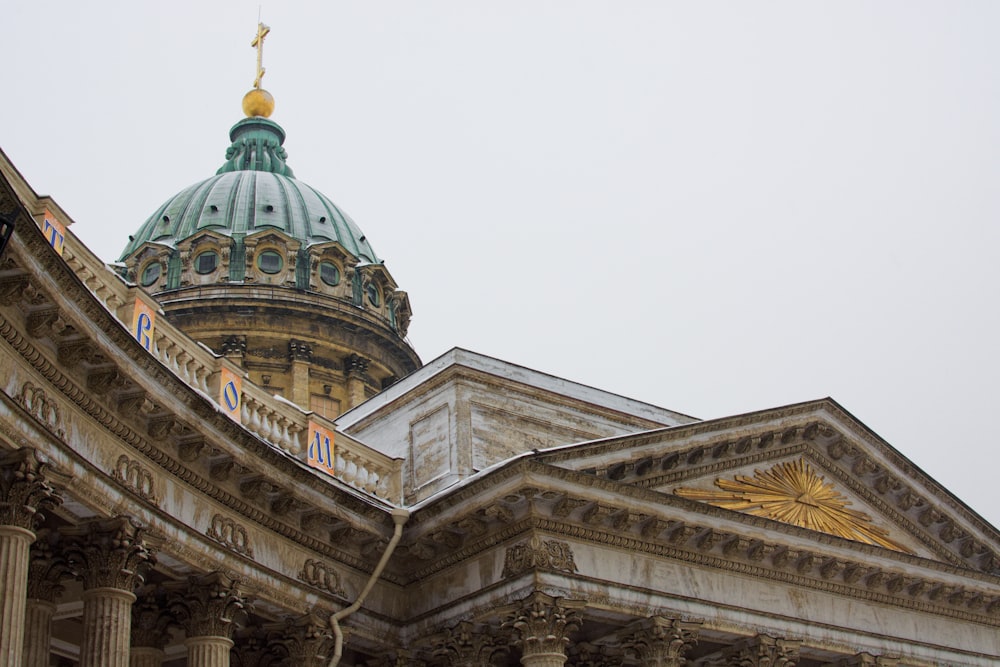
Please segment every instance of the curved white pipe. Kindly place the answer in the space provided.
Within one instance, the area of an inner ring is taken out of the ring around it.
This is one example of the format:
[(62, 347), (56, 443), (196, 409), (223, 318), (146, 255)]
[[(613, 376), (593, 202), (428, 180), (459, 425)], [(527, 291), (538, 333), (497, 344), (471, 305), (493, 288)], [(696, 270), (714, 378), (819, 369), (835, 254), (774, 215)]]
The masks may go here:
[(337, 667), (341, 659), (343, 647), (343, 634), (339, 624), (340, 620), (358, 610), (369, 592), (376, 582), (392, 554), (402, 535), (402, 530), (410, 515), (409, 511), (405, 509), (393, 509), (391, 513), (395, 524), (393, 534), (380, 560), (373, 571), (367, 583), (353, 604), (331, 615), (329, 622), (335, 638), (334, 652), (328, 667)]

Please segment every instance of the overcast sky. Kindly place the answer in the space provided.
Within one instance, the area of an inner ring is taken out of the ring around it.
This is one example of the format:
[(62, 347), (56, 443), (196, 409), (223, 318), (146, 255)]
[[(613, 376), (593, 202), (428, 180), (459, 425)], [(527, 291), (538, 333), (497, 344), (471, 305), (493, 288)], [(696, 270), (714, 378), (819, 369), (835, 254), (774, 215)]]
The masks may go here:
[[(1000, 217), (1000, 3), (949, 1), (721, 2), (453, 2), (264, 2), (266, 87), (277, 100), (273, 119), (286, 129), (289, 163), (298, 177), (328, 195), (359, 223), (414, 306), (410, 340), (426, 362), (456, 345), (705, 419), (831, 396), (995, 525), (1000, 524), (997, 485), (998, 316)], [(0, 106), (0, 145), (38, 192), (52, 195), (75, 220), (72, 230), (104, 260), (116, 260), (131, 233), (170, 195), (214, 173), (224, 160), (230, 126), (241, 118), (240, 99), (253, 83), (258, 2), (61, 2), (5, 0), (0, 47), (5, 97)]]

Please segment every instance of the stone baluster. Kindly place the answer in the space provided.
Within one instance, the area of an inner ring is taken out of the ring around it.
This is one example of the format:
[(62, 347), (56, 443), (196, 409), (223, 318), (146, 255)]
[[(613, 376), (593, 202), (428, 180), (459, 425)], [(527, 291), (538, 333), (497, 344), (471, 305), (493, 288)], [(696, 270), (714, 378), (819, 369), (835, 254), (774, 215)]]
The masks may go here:
[(632, 624), (619, 633), (620, 643), (626, 654), (639, 660), (639, 664), (648, 667), (682, 667), (685, 663), (685, 653), (696, 643), (701, 622), (692, 622), (658, 616), (642, 620)]
[(535, 591), (521, 602), (504, 625), (514, 630), (517, 644), (522, 648), (521, 664), (527, 667), (560, 667), (566, 663), (566, 648), (569, 643), (569, 634), (579, 628), (582, 622), (580, 611), (586, 606), (584, 601), (555, 598), (539, 591)]
[(37, 538), (31, 549), (26, 604), (23, 667), (47, 667), (50, 663), (51, 625), (56, 609), (56, 600), (64, 592), (63, 580), (73, 576), (59, 550), (59, 533), (55, 531), (43, 530), (38, 532)]
[(225, 574), (214, 572), (203, 575), (191, 577), (186, 584), (169, 585), (170, 595), (169, 607), (185, 630), (187, 638), (185, 642), (188, 649), (188, 667), (228, 667), (230, 663), (230, 651), (234, 645), (232, 638), (235, 624), (245, 613), (246, 601), (236, 582)]
[(152, 565), (153, 557), (144, 540), (143, 529), (129, 517), (117, 517), (108, 519), (100, 519), (64, 529), (62, 534), (66, 544), (64, 551), (68, 565), (76, 577), (83, 582), (83, 634), (80, 653), (80, 667), (128, 667), (130, 660), (131, 608), (137, 597), (131, 591), (142, 583), (147, 569)]
[(168, 611), (164, 591), (151, 587), (141, 593), (132, 608), (131, 643), (131, 667), (161, 667), (165, 656), (164, 649), (171, 639), (171, 630), (177, 625)]
[(61, 500), (48, 479), (55, 472), (49, 470), (45, 458), (35, 449), (23, 448), (3, 453), (0, 457), (0, 665), (21, 665), (25, 635), (25, 615), (27, 607), (27, 589), (29, 570), (29, 549), (35, 538), (35, 528), (42, 517), (40, 510), (57, 505)]
[(334, 648), (334, 639), (327, 621), (313, 614), (308, 614), (299, 618), (289, 619), (282, 625), (275, 629), (277, 633), (276, 643), (282, 647), (286, 657), (285, 664), (301, 667), (326, 667)]

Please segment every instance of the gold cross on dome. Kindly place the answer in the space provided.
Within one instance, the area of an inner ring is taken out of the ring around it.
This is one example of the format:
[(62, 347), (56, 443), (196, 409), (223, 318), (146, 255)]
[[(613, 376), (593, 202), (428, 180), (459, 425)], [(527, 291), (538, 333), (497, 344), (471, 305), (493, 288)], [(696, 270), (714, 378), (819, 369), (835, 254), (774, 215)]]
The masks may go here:
[(257, 90), (261, 88), (261, 80), (266, 71), (262, 65), (262, 55), (264, 39), (269, 33), (270, 28), (262, 23), (258, 23), (258, 28), (257, 33), (250, 45), (257, 49), (257, 71), (254, 86)]

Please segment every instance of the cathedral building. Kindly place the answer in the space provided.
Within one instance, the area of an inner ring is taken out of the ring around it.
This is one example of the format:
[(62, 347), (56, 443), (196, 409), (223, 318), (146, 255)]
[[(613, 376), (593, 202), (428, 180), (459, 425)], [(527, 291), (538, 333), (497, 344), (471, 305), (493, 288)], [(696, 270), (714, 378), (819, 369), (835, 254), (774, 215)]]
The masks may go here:
[(411, 304), (360, 227), (326, 196), (295, 178), (259, 72), (217, 173), (166, 199), (127, 240), (119, 261), (106, 264), (75, 237), (70, 213), (32, 187), (0, 152), (0, 666), (97, 667), (551, 666), (762, 667), (993, 665), (1000, 663), (1000, 533), (833, 400), (826, 399), (706, 421), (458, 348), (424, 364), (407, 340)]

